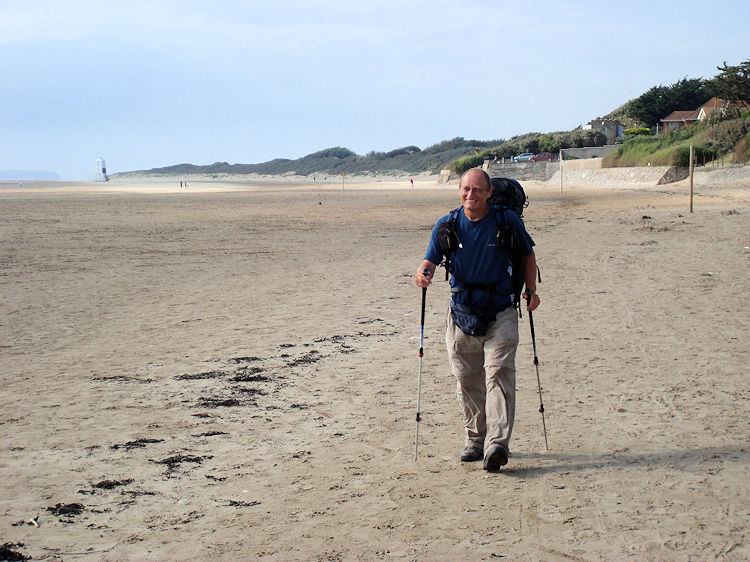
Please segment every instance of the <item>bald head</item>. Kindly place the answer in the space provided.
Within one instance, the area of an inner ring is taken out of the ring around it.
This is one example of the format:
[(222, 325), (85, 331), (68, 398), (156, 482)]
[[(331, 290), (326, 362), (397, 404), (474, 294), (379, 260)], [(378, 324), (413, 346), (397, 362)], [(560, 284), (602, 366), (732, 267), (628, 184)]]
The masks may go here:
[(463, 173), (460, 179), (459, 188), (467, 182), (470, 182), (475, 184), (482, 184), (488, 188), (486, 189), (491, 189), (491, 181), (489, 175), (485, 171), (480, 168), (471, 168)]

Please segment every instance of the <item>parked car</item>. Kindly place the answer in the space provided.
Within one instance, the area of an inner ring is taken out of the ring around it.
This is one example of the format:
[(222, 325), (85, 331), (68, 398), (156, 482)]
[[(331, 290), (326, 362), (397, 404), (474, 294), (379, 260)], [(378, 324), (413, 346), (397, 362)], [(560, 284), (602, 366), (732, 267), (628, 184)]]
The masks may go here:
[(534, 153), (528, 152), (513, 157), (510, 159), (514, 162), (520, 162), (529, 161), (533, 159)]
[(529, 160), (533, 161), (557, 161), (557, 155), (549, 152), (543, 152), (534, 156)]

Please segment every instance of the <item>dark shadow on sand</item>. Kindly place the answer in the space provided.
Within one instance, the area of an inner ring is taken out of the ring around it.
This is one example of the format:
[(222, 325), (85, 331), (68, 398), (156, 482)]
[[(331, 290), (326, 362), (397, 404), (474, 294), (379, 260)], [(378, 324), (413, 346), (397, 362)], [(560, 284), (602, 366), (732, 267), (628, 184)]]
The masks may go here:
[(602, 469), (636, 467), (641, 469), (664, 467), (682, 470), (699, 471), (698, 463), (717, 460), (727, 462), (750, 464), (750, 447), (738, 444), (718, 447), (643, 451), (622, 451), (586, 454), (574, 453), (568, 454), (551, 451), (539, 453), (512, 453), (508, 464), (495, 474), (523, 478), (534, 478), (556, 473), (567, 473)]

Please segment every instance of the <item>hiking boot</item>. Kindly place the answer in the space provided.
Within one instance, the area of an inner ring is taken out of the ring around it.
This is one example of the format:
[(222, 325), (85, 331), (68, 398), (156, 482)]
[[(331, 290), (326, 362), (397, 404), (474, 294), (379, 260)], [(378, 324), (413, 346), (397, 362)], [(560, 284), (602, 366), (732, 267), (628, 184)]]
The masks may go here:
[(508, 462), (508, 452), (506, 448), (498, 444), (490, 447), (484, 459), (483, 469), (489, 471), (497, 471)]
[(483, 449), (476, 447), (466, 447), (461, 451), (460, 460), (463, 462), (470, 462), (477, 461), (483, 458)]

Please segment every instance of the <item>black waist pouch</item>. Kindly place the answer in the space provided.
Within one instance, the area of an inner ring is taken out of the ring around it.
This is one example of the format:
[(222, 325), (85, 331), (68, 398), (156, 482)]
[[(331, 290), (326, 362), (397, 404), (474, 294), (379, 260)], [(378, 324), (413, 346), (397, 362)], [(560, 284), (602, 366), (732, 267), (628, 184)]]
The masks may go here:
[(495, 319), (488, 318), (480, 314), (476, 314), (466, 305), (458, 303), (451, 303), (451, 315), (456, 326), (460, 328), (465, 334), (472, 336), (485, 336), (489, 323)]

